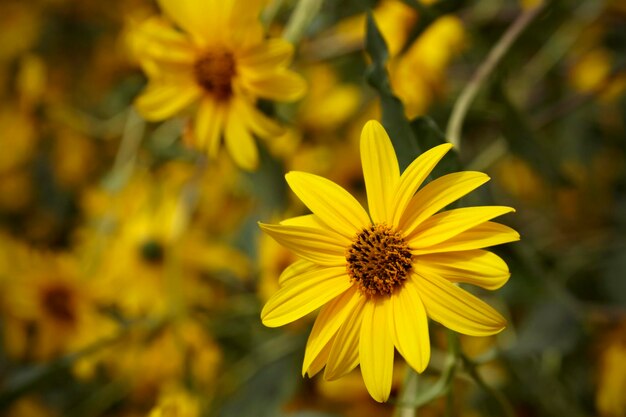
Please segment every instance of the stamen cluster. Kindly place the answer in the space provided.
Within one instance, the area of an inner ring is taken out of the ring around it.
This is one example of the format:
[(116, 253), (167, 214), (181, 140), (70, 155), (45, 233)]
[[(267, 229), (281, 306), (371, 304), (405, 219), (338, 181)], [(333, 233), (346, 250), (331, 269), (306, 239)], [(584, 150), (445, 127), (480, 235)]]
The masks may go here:
[(236, 74), (236, 63), (234, 57), (231, 52), (220, 50), (214, 50), (206, 53), (196, 61), (193, 68), (196, 80), (201, 87), (216, 98), (220, 100), (228, 99), (232, 94), (232, 79)]
[(396, 289), (400, 287), (407, 278), (412, 268), (411, 253), (401, 234), (385, 224), (374, 224), (356, 235), (352, 244), (346, 251), (347, 269), (349, 276), (363, 294), (369, 296), (391, 295)]

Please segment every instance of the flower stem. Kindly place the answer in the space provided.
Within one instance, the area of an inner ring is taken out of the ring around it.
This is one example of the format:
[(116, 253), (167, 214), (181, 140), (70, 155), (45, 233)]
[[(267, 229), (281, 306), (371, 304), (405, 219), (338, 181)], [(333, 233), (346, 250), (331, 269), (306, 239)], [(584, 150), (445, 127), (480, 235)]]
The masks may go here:
[(476, 71), (455, 102), (446, 130), (446, 136), (459, 152), (460, 149), (460, 137), (464, 119), (469, 107), (487, 78), (493, 71), (502, 58), (526, 27), (530, 24), (543, 8), (543, 4), (527, 10), (520, 14), (494, 46), (491, 50), (486, 58)]
[(417, 417), (417, 407), (411, 406), (410, 403), (414, 398), (417, 391), (419, 380), (419, 374), (409, 366), (407, 366), (407, 373), (404, 382), (400, 399), (400, 404), (397, 405), (395, 416), (398, 417)]
[(289, 21), (287, 24), (282, 36), (286, 40), (293, 44), (297, 44), (304, 34), (310, 23), (317, 14), (321, 7), (324, 0), (299, 0), (294, 11), (291, 16)]

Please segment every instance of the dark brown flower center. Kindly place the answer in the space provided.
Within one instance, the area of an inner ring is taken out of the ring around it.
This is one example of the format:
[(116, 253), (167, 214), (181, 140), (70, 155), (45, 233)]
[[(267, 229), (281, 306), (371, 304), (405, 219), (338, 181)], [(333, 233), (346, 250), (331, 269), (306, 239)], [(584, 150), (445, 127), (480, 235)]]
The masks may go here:
[(74, 302), (75, 302), (72, 291), (70, 289), (63, 286), (54, 286), (44, 290), (41, 301), (44, 309), (47, 314), (59, 321), (68, 324), (75, 324), (76, 316), (74, 309)]
[(216, 98), (220, 100), (228, 99), (232, 94), (232, 80), (236, 73), (236, 63), (233, 55), (226, 51), (216, 50), (205, 53), (194, 63), (194, 73), (196, 80), (201, 87)]
[(390, 295), (406, 280), (412, 268), (411, 252), (401, 234), (384, 224), (377, 224), (369, 227), (356, 235), (352, 244), (346, 251), (347, 269), (349, 277), (355, 282), (362, 294), (369, 296)]
[(149, 239), (142, 243), (139, 248), (141, 259), (149, 265), (158, 266), (162, 264), (165, 256), (165, 250), (162, 244), (156, 240)]

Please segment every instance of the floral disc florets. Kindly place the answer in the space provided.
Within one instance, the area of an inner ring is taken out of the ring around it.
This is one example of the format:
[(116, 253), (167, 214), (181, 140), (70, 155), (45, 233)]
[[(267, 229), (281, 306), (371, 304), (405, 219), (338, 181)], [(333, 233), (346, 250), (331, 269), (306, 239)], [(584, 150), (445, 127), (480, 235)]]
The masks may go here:
[(232, 94), (232, 79), (236, 74), (236, 64), (234, 56), (230, 52), (221, 50), (216, 50), (205, 53), (194, 63), (194, 73), (197, 83), (206, 91), (211, 94), (216, 98), (220, 100), (228, 99)]
[(400, 287), (407, 278), (412, 268), (411, 255), (410, 249), (401, 234), (384, 224), (375, 224), (357, 234), (354, 239), (352, 245), (346, 250), (347, 269), (349, 276), (358, 287), (361, 293), (368, 296), (391, 295), (396, 289)]

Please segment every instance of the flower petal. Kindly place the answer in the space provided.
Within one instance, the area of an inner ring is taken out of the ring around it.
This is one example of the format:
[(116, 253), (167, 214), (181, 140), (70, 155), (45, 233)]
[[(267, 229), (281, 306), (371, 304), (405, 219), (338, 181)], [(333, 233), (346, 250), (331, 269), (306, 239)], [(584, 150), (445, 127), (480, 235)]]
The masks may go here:
[(442, 212), (430, 217), (422, 223), (409, 235), (406, 238), (411, 248), (416, 249), (420, 249), (432, 246), (447, 240), (469, 229), (501, 215), (515, 211), (513, 208), (501, 206), (483, 206), (479, 207), (474, 207), (455, 209)]
[(315, 214), (309, 214), (307, 215), (297, 216), (280, 221), (280, 225), (299, 226), (304, 227), (319, 228), (324, 229), (328, 227), (322, 222), (319, 219)]
[(303, 376), (307, 373), (311, 365), (331, 340), (353, 312), (359, 303), (361, 297), (357, 290), (354, 286), (323, 307), (315, 321), (307, 342), (302, 370)]
[(328, 358), (324, 375), (324, 380), (335, 380), (345, 375), (354, 369), (359, 364), (359, 342), (362, 318), (362, 312), (364, 307), (367, 303), (367, 299), (361, 296), (357, 298), (357, 304), (337, 332), (333, 345)]
[(261, 318), (264, 325), (270, 327), (277, 327), (294, 321), (313, 311), (349, 289), (352, 285), (344, 267), (331, 267), (308, 271), (289, 281), (272, 296), (265, 305), (261, 313)]
[(350, 242), (345, 238), (338, 234), (328, 230), (307, 227), (283, 225), (275, 225), (258, 223), (262, 230), (270, 235), (279, 243), (292, 251), (299, 256), (309, 261), (320, 265), (329, 266), (345, 266), (345, 248)]
[(237, 98), (235, 101), (235, 107), (237, 112), (239, 112), (240, 116), (252, 132), (261, 137), (267, 138), (270, 137), (275, 137), (280, 135), (285, 131), (282, 127), (274, 121), (257, 110), (254, 105), (241, 98)]
[(225, 134), (225, 143), (229, 153), (235, 162), (240, 168), (251, 171), (256, 169), (258, 164), (258, 151), (257, 146), (251, 134), (235, 109), (231, 109), (228, 113)]
[(385, 402), (388, 398), (391, 390), (394, 352), (394, 344), (388, 327), (389, 321), (388, 316), (391, 306), (388, 298), (370, 300), (366, 303), (363, 313), (363, 319), (361, 325), (360, 343), (359, 347), (361, 372), (367, 389), (371, 396), (378, 402)]
[(419, 274), (416, 279), (420, 295), (429, 317), (454, 331), (471, 336), (486, 336), (498, 333), (505, 328), (506, 320), (494, 309), (470, 293), (434, 274)]
[(326, 365), (331, 350), (334, 342), (335, 337), (333, 336), (326, 344), (318, 355), (314, 359), (309, 366), (307, 372), (309, 378), (311, 378), (321, 371)]
[(437, 212), (475, 189), (489, 180), (489, 178), (486, 174), (478, 172), (466, 171), (446, 175), (432, 181), (423, 188), (412, 198), (400, 220), (399, 227), (407, 235), (411, 234), (415, 228), (428, 218)]
[(302, 274), (313, 270), (320, 269), (320, 266), (303, 259), (296, 261), (283, 270), (281, 274), (278, 279), (278, 282), (281, 286), (291, 279), (297, 277)]
[(215, 158), (218, 152), (224, 124), (224, 112), (220, 105), (213, 99), (207, 97), (202, 100), (196, 116), (194, 133), (196, 142), (195, 144), (198, 148), (207, 150), (210, 157)]
[(432, 171), (437, 164), (452, 147), (452, 144), (442, 144), (431, 149), (425, 152), (412, 162), (402, 174), (391, 205), (393, 211), (392, 226), (397, 227), (406, 208), (417, 190)]
[(172, 20), (177, 25), (192, 35), (198, 44), (204, 44), (209, 39), (214, 39), (215, 25), (223, 15), (216, 6), (216, 2), (210, 1), (184, 0), (158, 0), (160, 7)]
[(201, 91), (194, 83), (150, 83), (147, 87), (135, 101), (135, 105), (140, 114), (147, 120), (152, 121), (160, 121), (172, 117), (187, 107), (201, 96)]
[(360, 145), (361, 159), (370, 215), (374, 223), (391, 223), (392, 210), (391, 205), (397, 186), (400, 180), (399, 166), (392, 143), (383, 126), (375, 120), (370, 120), (364, 126), (361, 134)]
[(253, 46), (242, 53), (238, 58), (238, 64), (245, 67), (250, 67), (255, 71), (272, 70), (278, 67), (285, 67), (291, 62), (294, 51), (294, 46), (286, 40), (278, 38), (273, 38)]
[(428, 364), (430, 357), (430, 345), (427, 314), (421, 299), (414, 280), (407, 280), (402, 288), (395, 294), (391, 297), (392, 313), (389, 318), (391, 331), (395, 346), (410, 366), (418, 372), (422, 372)]
[(510, 276), (509, 269), (505, 261), (498, 256), (491, 252), (483, 250), (469, 250), (470, 251), (440, 253), (424, 255), (416, 257), (414, 261), (415, 270), (430, 274), (435, 274), (451, 282), (459, 282), (473, 284), (489, 290), (494, 290), (499, 288), (505, 284)]
[(459, 234), (452, 238), (433, 246), (421, 249), (411, 249), (413, 255), (421, 255), (435, 253), (463, 251), (483, 248), (519, 240), (520, 236), (518, 232), (507, 226), (493, 222), (486, 222)]
[(174, 29), (171, 24), (162, 18), (158, 17), (152, 17), (143, 22), (134, 29), (130, 31), (128, 40), (132, 53), (139, 59), (146, 58), (166, 63), (191, 65), (195, 61), (197, 52), (195, 48), (186, 35)]
[(368, 226), (370, 222), (366, 212), (354, 197), (343, 188), (331, 181), (322, 177), (308, 173), (291, 171), (285, 177), (292, 190), (305, 205), (324, 223), (330, 228), (337, 231), (350, 240), (360, 231)]
[(267, 99), (281, 101), (294, 101), (300, 99), (305, 93), (307, 88), (306, 83), (303, 78), (294, 72), (284, 69), (268, 72), (261, 73), (250, 71), (246, 71), (242, 67), (241, 81), (243, 86), (257, 96)]

